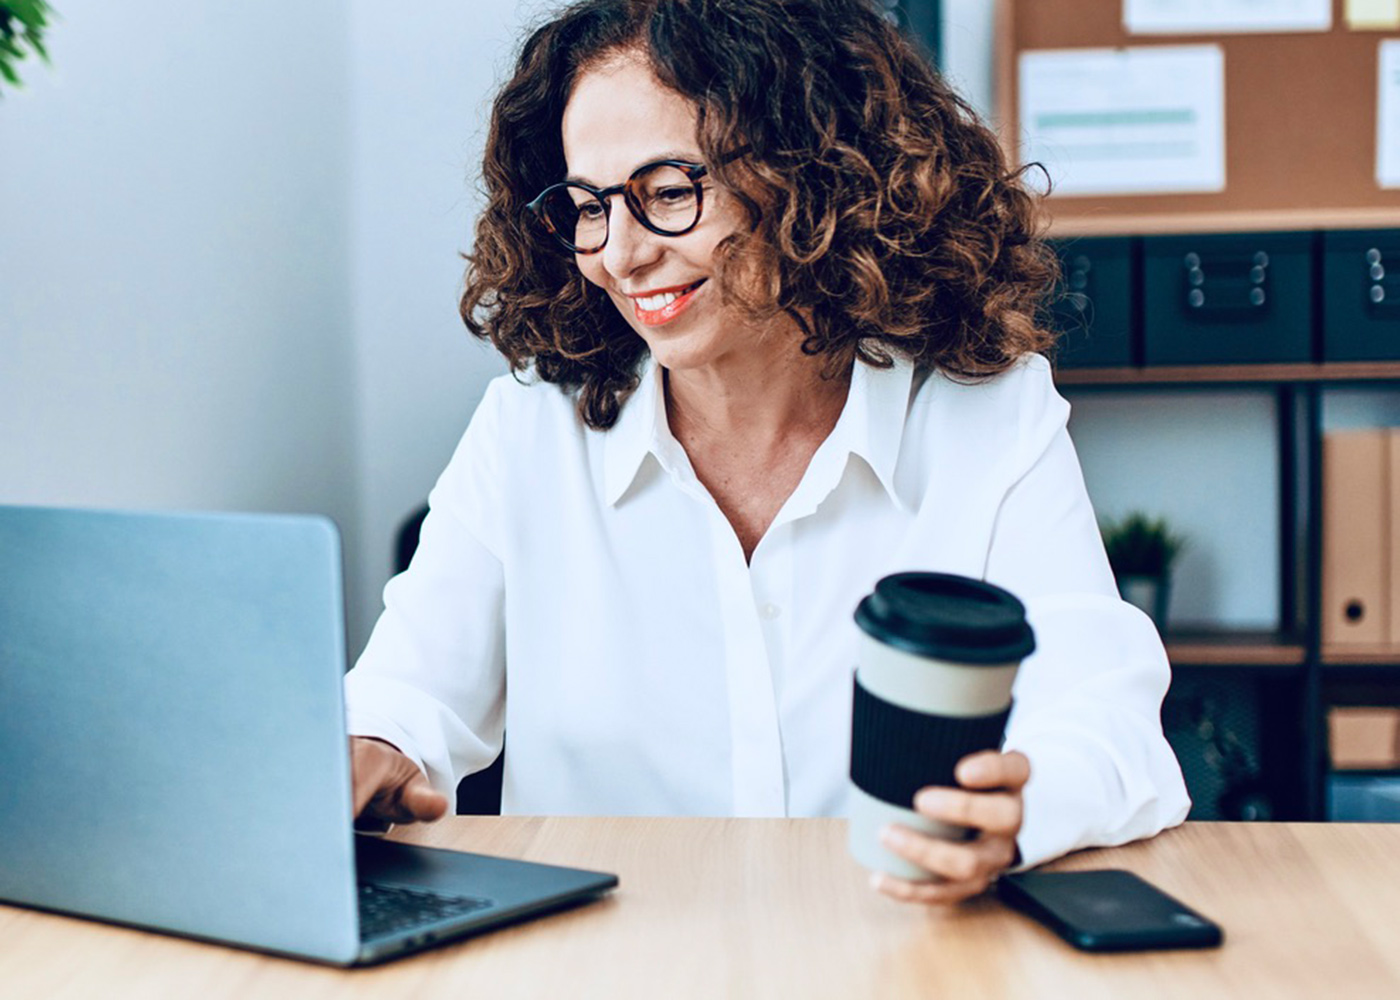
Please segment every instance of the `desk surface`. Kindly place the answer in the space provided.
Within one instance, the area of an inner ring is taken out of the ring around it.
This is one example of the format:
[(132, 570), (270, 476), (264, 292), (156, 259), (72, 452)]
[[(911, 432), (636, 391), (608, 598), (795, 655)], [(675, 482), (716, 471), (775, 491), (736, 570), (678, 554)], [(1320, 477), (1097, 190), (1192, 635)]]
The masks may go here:
[(1306, 997), (1343, 996), (1351, 1000), (1400, 996), (1400, 826), (1193, 823), (1146, 843), (1078, 854), (1053, 866), (1061, 869), (1123, 867), (1137, 872), (1224, 925), (1227, 945), (1218, 951), (1093, 956), (1077, 953), (1037, 925), (985, 898), (950, 911), (928, 911), (888, 901), (868, 890), (865, 875), (846, 857), (844, 822), (828, 820), (461, 818), (395, 833), (412, 842), (616, 871), (622, 886), (604, 901), (372, 969), (342, 971), (0, 905), (0, 995), (8, 997), (198, 997), (202, 1000), (267, 996), (405, 998), (583, 997), (966, 998)]

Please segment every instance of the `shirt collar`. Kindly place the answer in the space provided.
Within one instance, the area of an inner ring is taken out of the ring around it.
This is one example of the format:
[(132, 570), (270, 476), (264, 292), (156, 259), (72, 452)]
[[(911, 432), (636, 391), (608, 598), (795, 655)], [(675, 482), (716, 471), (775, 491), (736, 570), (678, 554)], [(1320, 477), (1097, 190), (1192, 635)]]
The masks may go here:
[(907, 506), (896, 491), (895, 476), (910, 399), (914, 370), (913, 363), (897, 355), (891, 368), (878, 368), (857, 360), (854, 365), (848, 396), (842, 414), (827, 443), (833, 456), (853, 455), (862, 459), (875, 475), (897, 508), (903, 509)]
[[(897, 356), (890, 368), (878, 368), (856, 360), (845, 407), (823, 450), (834, 455), (850, 454), (860, 457), (870, 468), (897, 507), (906, 507), (895, 488), (895, 475), (910, 398), (914, 372), (913, 363)], [(677, 444), (672, 436), (665, 416), (661, 369), (648, 354), (644, 361), (638, 388), (624, 404), (617, 422), (605, 437), (604, 474), (605, 502), (615, 507), (635, 479), (649, 453), (665, 466)]]
[(661, 369), (649, 354), (643, 359), (638, 388), (622, 406), (617, 423), (606, 433), (604, 445), (604, 490), (606, 504), (615, 506), (635, 479), (647, 455), (659, 451), (659, 438), (671, 438), (664, 411), (664, 395), (661, 390)]

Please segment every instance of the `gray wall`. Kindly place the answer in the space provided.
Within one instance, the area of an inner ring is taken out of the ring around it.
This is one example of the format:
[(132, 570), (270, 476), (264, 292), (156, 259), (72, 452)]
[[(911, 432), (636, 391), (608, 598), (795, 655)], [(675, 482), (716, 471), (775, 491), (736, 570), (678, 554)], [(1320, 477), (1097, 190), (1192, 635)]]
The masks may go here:
[(369, 2), (251, 0), (235, 5), (65, 0), (49, 38), (54, 67), (24, 64), (25, 90), (0, 99), (0, 501), (131, 508), (316, 511), (333, 516), (345, 535), (352, 648), (360, 646), (377, 611), (395, 524), (425, 496), (498, 362), (466, 336), (454, 312), (473, 207), (468, 166), (479, 158), (482, 110), (522, 13), (514, 0), (473, 0), (391, 13)]
[(438, 0), (401, 12), (367, 0), (354, 0), (350, 48), (350, 103), (354, 111), (349, 159), (352, 173), (348, 199), (350, 299), (354, 321), (354, 382), (348, 393), (356, 402), (358, 470), (354, 489), (359, 504), (357, 594), (363, 620), (377, 615), (398, 524), (422, 503), (457, 442), (490, 379), (506, 369), (493, 350), (469, 337), (456, 312), (464, 268), (460, 254), (470, 247), (473, 221), (479, 204), (477, 179), (490, 97), (509, 66), (521, 25), (542, 5), (503, 0)]
[(351, 378), (345, 203), (348, 193), (345, 23), (335, 0), (313, 0), (289, 6), (266, 0), (230, 5), (66, 0), (50, 38), (55, 68), (26, 63), (27, 90), (0, 103), (0, 500), (87, 506), (274, 509), (327, 512), (346, 526), (356, 522), (354, 398), (344, 390)]

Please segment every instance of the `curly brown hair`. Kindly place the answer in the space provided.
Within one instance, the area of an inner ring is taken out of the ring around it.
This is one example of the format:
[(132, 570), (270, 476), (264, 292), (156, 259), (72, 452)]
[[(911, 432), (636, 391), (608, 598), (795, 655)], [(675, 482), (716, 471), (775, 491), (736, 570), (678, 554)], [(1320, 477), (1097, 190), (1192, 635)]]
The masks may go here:
[(618, 53), (635, 52), (648, 61), (659, 82), (693, 102), (698, 112), (698, 143), (714, 181), (746, 209), (750, 226), (720, 242), (715, 267), (725, 299), (759, 322), (785, 313), (797, 322), (807, 354), (829, 356), (834, 372), (852, 358), (887, 367), (895, 353), (961, 377), (994, 375), (1028, 352), (1048, 351), (1055, 339), (1037, 320), (1058, 269), (1055, 256), (1038, 235), (1037, 201), (1020, 170), (1010, 169), (995, 136), (920, 54), (867, 0), (581, 0), (532, 33), (494, 104), (484, 162), (487, 203), (478, 223), (459, 309), (470, 332), (491, 341), (517, 372), (533, 365), (538, 378), (578, 392), (579, 415), (591, 428), (609, 429), (634, 388), (646, 347), (604, 292), (583, 278), (571, 258), (555, 251), (525, 205), (536, 193), (565, 176), (560, 120), (579, 74)]

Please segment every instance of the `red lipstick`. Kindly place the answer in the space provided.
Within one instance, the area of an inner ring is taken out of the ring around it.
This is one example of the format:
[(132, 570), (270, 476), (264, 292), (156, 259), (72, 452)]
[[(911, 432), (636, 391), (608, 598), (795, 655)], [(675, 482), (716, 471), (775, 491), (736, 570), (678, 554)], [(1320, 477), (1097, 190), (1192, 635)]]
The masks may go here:
[[(656, 326), (668, 323), (688, 307), (695, 294), (704, 283), (704, 280), (689, 286), (678, 286), (672, 289), (659, 289), (640, 296), (629, 296), (632, 300), (636, 317), (643, 325)], [(683, 287), (684, 292), (675, 299), (660, 308), (653, 310), (643, 309), (639, 300), (672, 291), (680, 291)]]

